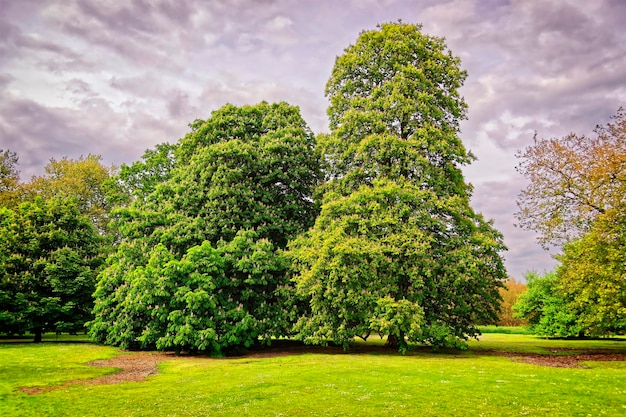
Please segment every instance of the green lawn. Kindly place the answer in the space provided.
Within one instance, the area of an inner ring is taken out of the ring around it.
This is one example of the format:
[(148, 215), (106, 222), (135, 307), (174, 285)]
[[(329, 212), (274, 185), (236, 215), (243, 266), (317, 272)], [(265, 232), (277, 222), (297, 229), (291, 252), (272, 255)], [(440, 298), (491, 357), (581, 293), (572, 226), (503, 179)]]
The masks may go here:
[(200, 357), (185, 357), (161, 363), (159, 374), (149, 377), (147, 381), (112, 385), (73, 386), (32, 396), (15, 390), (24, 386), (58, 385), (67, 380), (97, 377), (113, 370), (82, 365), (87, 362), (120, 354), (116, 349), (84, 343), (0, 343), (0, 416), (315, 416), (548, 416), (626, 416), (626, 362), (588, 362), (589, 369), (554, 368), (515, 362), (506, 357), (485, 355), (487, 350), (543, 353), (568, 348), (582, 351), (594, 347), (626, 353), (626, 340), (568, 341), (539, 339), (529, 335), (487, 334), (478, 342), (472, 342), (468, 351), (435, 353), (421, 349), (403, 357), (393, 353), (327, 354), (313, 353), (267, 358), (245, 357), (234, 359), (215, 359)]

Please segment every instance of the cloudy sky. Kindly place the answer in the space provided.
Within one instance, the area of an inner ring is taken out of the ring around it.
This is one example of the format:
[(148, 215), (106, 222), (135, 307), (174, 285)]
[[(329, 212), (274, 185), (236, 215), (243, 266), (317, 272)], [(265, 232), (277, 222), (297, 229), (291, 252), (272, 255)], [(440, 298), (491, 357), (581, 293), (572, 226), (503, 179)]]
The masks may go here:
[(570, 132), (589, 134), (596, 124), (604, 124), (626, 101), (626, 1), (620, 0), (309, 0), (0, 0), (0, 148), (18, 152), (23, 181), (40, 172), (49, 159), (94, 154), (102, 155), (107, 165), (133, 162), (156, 143), (175, 141), (187, 132), (188, 124), (229, 102), (237, 105), (282, 100), (297, 105), (315, 133), (327, 131), (325, 85), (336, 56), (357, 39), (358, 32), (375, 28), (377, 23), (401, 20), (411, 23), (422, 23), (426, 34), (445, 37), (450, 50), (460, 58), (469, 75), (462, 92), (469, 106), (468, 120), (462, 124), (462, 140), (480, 159), (465, 170), (467, 180), (476, 186), (472, 204), (501, 230), (510, 249), (505, 256), (510, 275), (519, 279), (527, 270), (545, 271), (554, 265), (549, 254), (537, 246), (533, 233), (514, 228), (515, 198), (525, 183), (515, 170), (515, 152), (532, 143), (534, 131), (541, 137), (562, 136)]

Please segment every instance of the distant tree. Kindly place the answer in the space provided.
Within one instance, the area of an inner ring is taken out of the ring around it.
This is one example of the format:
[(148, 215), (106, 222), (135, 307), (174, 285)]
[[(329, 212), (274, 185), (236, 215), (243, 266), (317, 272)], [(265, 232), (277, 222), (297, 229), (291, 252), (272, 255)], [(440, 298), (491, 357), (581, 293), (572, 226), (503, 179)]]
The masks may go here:
[(22, 334), (29, 332), (35, 335), (35, 342), (40, 342), (43, 333), (48, 331), (61, 332), (73, 332), (83, 330), (84, 323), (90, 318), (96, 277), (104, 258), (102, 251), (102, 238), (87, 217), (82, 215), (75, 200), (53, 198), (46, 200), (37, 197), (34, 201), (22, 203), (15, 209), (0, 208), (0, 266), (0, 333), (11, 334)]
[(577, 311), (577, 323), (587, 336), (599, 336), (626, 331), (626, 204), (618, 209), (612, 209), (598, 216), (589, 232), (582, 237), (566, 244), (563, 249), (563, 254), (557, 257), (560, 262), (557, 271), (561, 291), (570, 302), (571, 308)]
[(535, 143), (517, 154), (521, 161), (517, 170), (531, 181), (527, 188), (523, 190), (518, 199), (519, 211), (516, 215), (522, 228), (538, 231), (539, 241), (545, 246), (564, 243), (589, 231), (593, 220), (598, 216), (622, 204), (626, 196), (626, 112), (621, 108), (614, 118), (615, 122), (596, 128), (594, 137), (589, 137), (571, 134), (562, 138), (544, 139), (535, 139)]
[(4, 150), (0, 149), (0, 207), (15, 207), (20, 202), (19, 183), (19, 172), (17, 168), (19, 158), (16, 153), (9, 150)]
[(320, 161), (314, 146), (314, 137), (296, 108), (285, 103), (238, 107), (227, 105), (216, 111), (205, 121), (196, 120), (191, 126), (192, 131), (176, 144), (174, 166), (161, 183), (148, 185), (154, 191), (133, 200), (130, 205), (115, 211), (116, 223), (122, 240), (101, 275), (96, 292), (95, 318), (91, 324), (91, 333), (96, 340), (124, 347), (155, 347), (161, 349), (206, 350), (219, 355), (224, 349), (248, 346), (260, 338), (266, 341), (286, 333), (297, 312), (289, 297), (287, 265), (280, 252), (289, 240), (312, 225), (319, 208), (312, 198), (312, 191), (320, 177)]
[(388, 344), (406, 352), (408, 342), (422, 342), (440, 346), (462, 346), (465, 339), (479, 333), (474, 323), (496, 321), (499, 298), (498, 290), (506, 276), (499, 253), (504, 247), (500, 233), (469, 207), (471, 188), (464, 180), (461, 167), (473, 159), (458, 137), (459, 122), (465, 115), (466, 105), (458, 91), (467, 74), (459, 68), (459, 60), (447, 51), (443, 39), (422, 35), (420, 26), (390, 22), (375, 30), (362, 32), (355, 44), (348, 47), (336, 61), (327, 88), (331, 134), (320, 136), (319, 143), (328, 166), (328, 180), (321, 190), (323, 197), (321, 213), (312, 229), (293, 243), (288, 254), (293, 263), (298, 294), (310, 300), (310, 311), (301, 317), (295, 327), (299, 337), (309, 343), (325, 344), (332, 341), (347, 347), (356, 336), (366, 338), (372, 332), (388, 335)]
[(107, 167), (103, 165), (101, 155), (89, 155), (75, 159), (65, 157), (59, 160), (51, 159), (44, 169), (45, 175), (34, 177), (25, 187), (32, 196), (38, 196), (44, 199), (59, 198), (74, 198), (78, 205), (79, 210), (89, 218), (100, 232), (104, 234), (108, 233), (109, 211), (113, 208), (108, 196), (107, 183), (116, 171), (116, 167)]
[(512, 309), (516, 312), (516, 316), (527, 320), (532, 331), (537, 335), (551, 337), (576, 337), (584, 335), (584, 328), (578, 322), (579, 311), (570, 303), (571, 299), (562, 292), (558, 276), (553, 272), (540, 275), (530, 271), (525, 277), (527, 282), (527, 291), (519, 297), (518, 301)]
[(17, 154), (9, 150), (4, 150), (0, 149), (0, 193), (13, 189), (17, 184), (19, 180), (19, 171), (17, 170), (18, 158)]
[(527, 288), (525, 283), (518, 281), (513, 278), (509, 278), (505, 283), (503, 288), (500, 288), (500, 294), (502, 301), (498, 318), (498, 325), (503, 326), (521, 326), (526, 324), (526, 320), (514, 316), (513, 306), (516, 304), (521, 294), (525, 293)]
[[(595, 336), (624, 331), (626, 327), (624, 316), (626, 312), (625, 256), (626, 246), (624, 214), (626, 210), (626, 113), (620, 108), (613, 122), (596, 128), (596, 137), (589, 138), (572, 134), (564, 138), (538, 141), (519, 155), (523, 160), (518, 169), (532, 181), (518, 201), (521, 209), (518, 215), (523, 227), (536, 230), (541, 234), (540, 241), (545, 245), (552, 243), (563, 243), (563, 254), (557, 257), (560, 263), (552, 280), (552, 297), (559, 298), (567, 312), (575, 312), (576, 320), (559, 321), (559, 327), (541, 326), (543, 334), (557, 336)], [(522, 302), (519, 313), (538, 315), (537, 311)], [(545, 320), (556, 320), (553, 316), (563, 317), (560, 312), (541, 312)]]

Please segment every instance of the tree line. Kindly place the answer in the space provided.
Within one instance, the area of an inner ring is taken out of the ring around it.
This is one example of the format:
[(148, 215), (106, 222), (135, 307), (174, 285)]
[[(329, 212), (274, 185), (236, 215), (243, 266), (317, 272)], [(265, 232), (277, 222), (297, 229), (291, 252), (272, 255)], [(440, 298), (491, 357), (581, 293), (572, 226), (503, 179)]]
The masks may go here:
[(146, 151), (140, 160), (117, 169), (104, 167), (98, 155), (49, 162), (44, 175), (21, 183), (17, 169), (18, 156), (7, 149), (0, 156), (0, 241), (6, 242), (0, 250), (0, 332), (10, 334), (74, 331), (86, 328), (95, 341), (127, 348), (202, 351), (218, 354), (287, 336), (313, 344), (335, 343), (347, 349), (356, 337), (366, 339), (372, 334), (387, 336), (388, 344), (404, 353), (411, 343), (463, 347), (464, 341), (479, 334), (477, 324), (495, 323), (501, 318), (500, 305), (507, 278), (501, 255), (505, 249), (502, 234), (470, 206), (471, 185), (465, 182), (461, 169), (475, 159), (459, 139), (459, 122), (465, 118), (467, 106), (458, 91), (467, 75), (441, 38), (425, 35), (418, 24), (387, 23), (365, 32), (337, 58), (326, 88), (330, 133), (314, 135), (295, 106), (283, 102), (241, 106), (225, 105), (207, 119), (191, 122), (189, 133), (175, 143), (162, 143)]

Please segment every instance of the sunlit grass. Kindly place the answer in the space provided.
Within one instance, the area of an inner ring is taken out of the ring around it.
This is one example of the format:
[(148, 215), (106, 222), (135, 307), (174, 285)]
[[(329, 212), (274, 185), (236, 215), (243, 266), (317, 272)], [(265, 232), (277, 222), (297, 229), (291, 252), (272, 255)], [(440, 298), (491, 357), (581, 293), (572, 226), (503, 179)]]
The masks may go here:
[(186, 357), (161, 363), (159, 374), (149, 377), (147, 381), (115, 385), (75, 386), (37, 395), (12, 391), (22, 385), (57, 384), (64, 380), (94, 377), (108, 371), (79, 364), (114, 355), (115, 349), (86, 344), (0, 345), (0, 373), (3, 383), (0, 405), (0, 416), (276, 416), (482, 416), (539, 415), (562, 416), (580, 415), (607, 416), (626, 415), (626, 368), (623, 362), (595, 362), (590, 369), (551, 368), (515, 362), (505, 357), (487, 356), (479, 353), (489, 349), (523, 352), (549, 352), (551, 348), (592, 348), (626, 350), (626, 341), (603, 340), (582, 342), (539, 339), (534, 336), (491, 334), (482, 337), (480, 342), (472, 342), (468, 351), (450, 351), (434, 353), (427, 349), (419, 349), (406, 356), (390, 353), (305, 354), (267, 358), (212, 359), (201, 357)]

